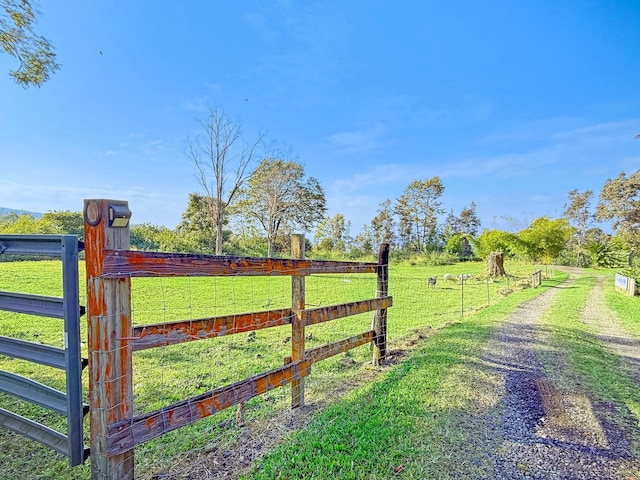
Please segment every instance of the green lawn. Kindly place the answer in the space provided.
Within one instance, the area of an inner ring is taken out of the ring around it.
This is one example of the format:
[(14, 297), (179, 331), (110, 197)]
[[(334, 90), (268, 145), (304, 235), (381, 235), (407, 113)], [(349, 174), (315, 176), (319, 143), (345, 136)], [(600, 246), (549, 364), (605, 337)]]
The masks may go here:
[(640, 338), (640, 296), (631, 297), (616, 291), (612, 277), (611, 281), (607, 282), (607, 287), (605, 293), (606, 299), (608, 306), (616, 312), (620, 320), (626, 331), (635, 337)]
[(481, 438), (481, 416), (485, 403), (478, 400), (476, 385), (486, 379), (479, 362), (480, 352), (499, 322), (520, 304), (556, 284), (562, 277), (556, 277), (537, 290), (524, 290), (506, 298), (503, 302), (468, 319), (456, 321), (436, 331), (428, 341), (419, 345), (408, 360), (391, 369), (383, 379), (351, 394), (346, 400), (332, 406), (315, 417), (308, 427), (292, 435), (285, 444), (259, 461), (253, 473), (245, 476), (254, 479), (326, 479), (392, 478), (395, 472), (403, 471), (401, 478), (490, 478), (494, 469), (487, 454), (497, 446)]
[[(174, 402), (282, 365), (283, 358), (291, 353), (289, 326), (257, 331), (255, 337), (245, 333), (138, 352), (134, 354), (134, 409), (139, 413), (154, 410)], [(389, 310), (388, 333), (391, 351), (418, 330), (437, 329), (448, 323), (470, 318), (488, 305), (516, 303), (521, 296), (507, 296), (522, 279), (528, 279), (536, 267), (529, 265), (505, 265), (511, 276), (492, 283), (482, 276), (484, 265), (479, 262), (440, 267), (389, 266), (389, 292), (394, 298), (394, 306)], [(134, 325), (279, 308), (291, 306), (290, 277), (238, 277), (216, 278), (190, 277), (191, 278), (132, 279), (132, 314)], [(205, 447), (214, 436), (236, 436), (235, 430), (221, 430), (215, 426), (234, 416), (234, 411), (220, 413), (136, 448), (136, 464), (147, 471), (171, 460), (173, 454)], [(375, 275), (334, 275), (313, 275), (307, 278), (307, 308), (374, 297), (376, 285)], [(57, 296), (62, 290), (59, 263), (54, 261), (0, 263), (0, 289)], [(319, 399), (360, 372), (359, 366), (371, 358), (370, 348), (363, 346), (353, 351), (335, 356), (316, 365), (306, 382), (308, 402)], [(0, 311), (0, 328), (4, 335), (60, 346), (64, 345), (60, 320), (37, 318)], [(36, 454), (27, 462), (15, 453), (0, 459), (9, 479), (14, 471), (17, 479), (26, 467), (47, 474), (41, 478), (87, 478), (86, 466), (69, 472), (64, 459), (34, 444)], [(309, 327), (307, 349), (368, 330), (371, 324), (371, 314), (355, 316)], [(245, 421), (266, 417), (290, 405), (290, 389), (284, 387), (248, 402), (245, 408)], [(16, 360), (0, 357), (0, 368), (19, 373), (60, 389), (65, 387), (62, 372)], [(64, 431), (64, 418), (5, 396), (0, 396), (0, 405)], [(474, 277), (463, 285), (443, 282), (443, 274), (473, 273)], [(3, 430), (0, 434), (0, 450), (12, 451), (17, 437)], [(436, 289), (428, 289), (426, 277), (438, 275)], [(85, 297), (84, 282), (81, 278), (81, 300)], [(80, 274), (84, 276), (84, 265), (80, 264)]]

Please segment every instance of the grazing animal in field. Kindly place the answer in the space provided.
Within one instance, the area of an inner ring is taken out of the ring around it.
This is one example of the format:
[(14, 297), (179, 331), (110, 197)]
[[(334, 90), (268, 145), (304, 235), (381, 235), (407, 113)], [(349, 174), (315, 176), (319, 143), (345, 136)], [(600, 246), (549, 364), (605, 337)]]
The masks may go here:
[(435, 290), (437, 280), (437, 276), (433, 276), (435, 277), (428, 277), (428, 287), (430, 288), (434, 288)]
[(443, 278), (445, 282), (450, 281), (456, 283), (457, 283), (458, 279), (458, 277), (452, 274), (447, 274), (449, 273), (445, 274), (444, 274)]
[(458, 276), (458, 279), (461, 281), (467, 280), (471, 278), (472, 276), (473, 275), (469, 273), (467, 274), (462, 274)]

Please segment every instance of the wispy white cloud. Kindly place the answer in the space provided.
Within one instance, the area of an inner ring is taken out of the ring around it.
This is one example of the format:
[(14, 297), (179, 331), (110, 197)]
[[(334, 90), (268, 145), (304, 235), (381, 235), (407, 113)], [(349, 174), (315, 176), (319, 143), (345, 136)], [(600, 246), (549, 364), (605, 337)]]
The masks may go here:
[(342, 131), (331, 134), (326, 139), (330, 146), (338, 153), (361, 154), (367, 154), (384, 146), (388, 146), (392, 141), (384, 138), (387, 132), (387, 128), (380, 123), (375, 123), (361, 128), (348, 131)]
[[(640, 164), (640, 156), (626, 154), (634, 137), (629, 135), (640, 122), (633, 120), (592, 123), (566, 118), (556, 118), (548, 121), (528, 122), (524, 125), (482, 140), (508, 144), (501, 150), (480, 148), (474, 153), (457, 152), (445, 159), (434, 158), (427, 153), (421, 158), (412, 158), (406, 163), (379, 163), (366, 169), (333, 180), (327, 189), (328, 202), (333, 212), (350, 213), (354, 226), (370, 222), (382, 200), (397, 198), (411, 181), (438, 175), (446, 186), (465, 184), (471, 186), (468, 196), (459, 188), (445, 189), (444, 202), (468, 204), (473, 194), (480, 211), (487, 215), (497, 212), (526, 222), (543, 215), (560, 216), (566, 199), (566, 193), (575, 188), (592, 190), (597, 193), (606, 179), (623, 171), (635, 171)], [(367, 135), (368, 130), (362, 129), (333, 137), (334, 145), (350, 145), (353, 150), (360, 144), (362, 151), (369, 145), (383, 144), (373, 134)]]
[(498, 178), (502, 179), (518, 177), (539, 176), (543, 170), (548, 169), (550, 165), (556, 163), (564, 158), (565, 149), (561, 145), (547, 148), (535, 149), (520, 153), (510, 153), (494, 155), (478, 155), (474, 157), (468, 157), (447, 162), (444, 167), (439, 170), (439, 175), (445, 178), (484, 178), (488, 180), (492, 178)]
[(180, 104), (180, 109), (185, 111), (201, 113), (206, 112), (210, 107), (211, 97), (205, 94), (204, 95), (200, 95), (184, 101)]
[(640, 163), (636, 157), (619, 157), (633, 143), (633, 133), (640, 121), (635, 119), (593, 123), (589, 123), (579, 118), (559, 117), (546, 120), (528, 121), (498, 133), (480, 138), (480, 143), (496, 144), (504, 153), (479, 153), (467, 158), (462, 158), (451, 162), (451, 167), (442, 175), (473, 178), (488, 175), (501, 178), (533, 176), (558, 172), (569, 173), (573, 179), (580, 177), (601, 177), (612, 169), (624, 164), (637, 168)]
[(152, 156), (162, 152), (166, 151), (167, 149), (163, 140), (149, 140), (141, 144), (139, 147), (138, 147), (141, 153), (147, 156)]
[(368, 170), (362, 171), (349, 175), (335, 179), (329, 186), (329, 191), (339, 192), (343, 192), (351, 196), (356, 192), (364, 190), (382, 189), (391, 185), (396, 184), (408, 183), (407, 178), (415, 179), (416, 167), (406, 164), (391, 163), (389, 164), (381, 164), (373, 166)]
[(118, 155), (126, 155), (126, 152), (123, 150), (109, 150), (104, 152), (104, 156), (108, 157)]
[(156, 156), (168, 151), (165, 141), (160, 139), (147, 139), (146, 135), (137, 133), (129, 136), (129, 140), (118, 143), (118, 148), (106, 150), (103, 155), (106, 157), (119, 158), (129, 161), (132, 159), (140, 158), (141, 156), (152, 159)]
[(594, 139), (603, 140), (601, 139), (614, 140), (624, 140), (631, 141), (640, 124), (640, 120), (636, 119), (627, 119), (629, 120), (613, 121), (598, 123), (591, 125), (581, 126), (557, 132), (552, 137), (553, 139), (564, 140), (569, 139), (573, 140), (576, 139), (583, 142)]
[(593, 123), (578, 117), (561, 116), (552, 118), (536, 119), (515, 119), (507, 126), (497, 131), (480, 137), (475, 142), (479, 144), (505, 144), (510, 145), (531, 142), (544, 142), (557, 143), (570, 141), (582, 144), (605, 146), (611, 142), (630, 142), (640, 123), (640, 119), (630, 119)]

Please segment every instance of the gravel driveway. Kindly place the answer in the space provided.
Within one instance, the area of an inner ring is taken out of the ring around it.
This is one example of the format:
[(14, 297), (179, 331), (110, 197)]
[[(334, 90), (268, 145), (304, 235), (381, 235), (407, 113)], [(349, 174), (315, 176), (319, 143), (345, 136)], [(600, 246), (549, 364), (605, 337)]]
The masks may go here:
[[(560, 290), (571, 286), (575, 277), (573, 274), (568, 281), (522, 305), (505, 321), (492, 341), (485, 350), (484, 359), (492, 376), (498, 380), (485, 387), (501, 399), (501, 407), (488, 414), (485, 420), (487, 437), (503, 439), (495, 454), (495, 479), (629, 479), (640, 478), (640, 466), (629, 453), (627, 435), (608, 420), (616, 413), (615, 405), (593, 402), (586, 391), (560, 392), (554, 388), (553, 376), (570, 370), (565, 363), (562, 353), (549, 348), (544, 358), (553, 358), (552, 367), (544, 369), (538, 353), (551, 344), (541, 324), (542, 316)], [(637, 341), (627, 337), (619, 327), (615, 318), (605, 305), (602, 292), (603, 280), (599, 278), (592, 290), (581, 319), (599, 331), (597, 338), (612, 351), (625, 356), (632, 378), (638, 378), (640, 349)]]

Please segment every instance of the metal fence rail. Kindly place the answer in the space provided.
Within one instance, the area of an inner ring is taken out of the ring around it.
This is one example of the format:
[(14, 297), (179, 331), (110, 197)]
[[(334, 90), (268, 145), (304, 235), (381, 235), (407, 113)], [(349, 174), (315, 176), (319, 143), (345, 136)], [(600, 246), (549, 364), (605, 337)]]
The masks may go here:
[(67, 456), (71, 466), (80, 465), (88, 456), (88, 449), (83, 443), (83, 419), (89, 408), (82, 403), (82, 370), (88, 362), (80, 356), (80, 317), (86, 311), (79, 303), (78, 253), (85, 248), (75, 235), (0, 235), (0, 255), (20, 255), (61, 258), (62, 264), (63, 288), (62, 298), (20, 293), (0, 291), (0, 310), (39, 316), (63, 319), (65, 348), (61, 348), (0, 336), (0, 354), (66, 370), (66, 392), (61, 392), (22, 376), (0, 370), (0, 391), (20, 399), (32, 402), (67, 417), (67, 434), (58, 432), (46, 426), (4, 409), (0, 409), (0, 425), (41, 443), (54, 450)]

